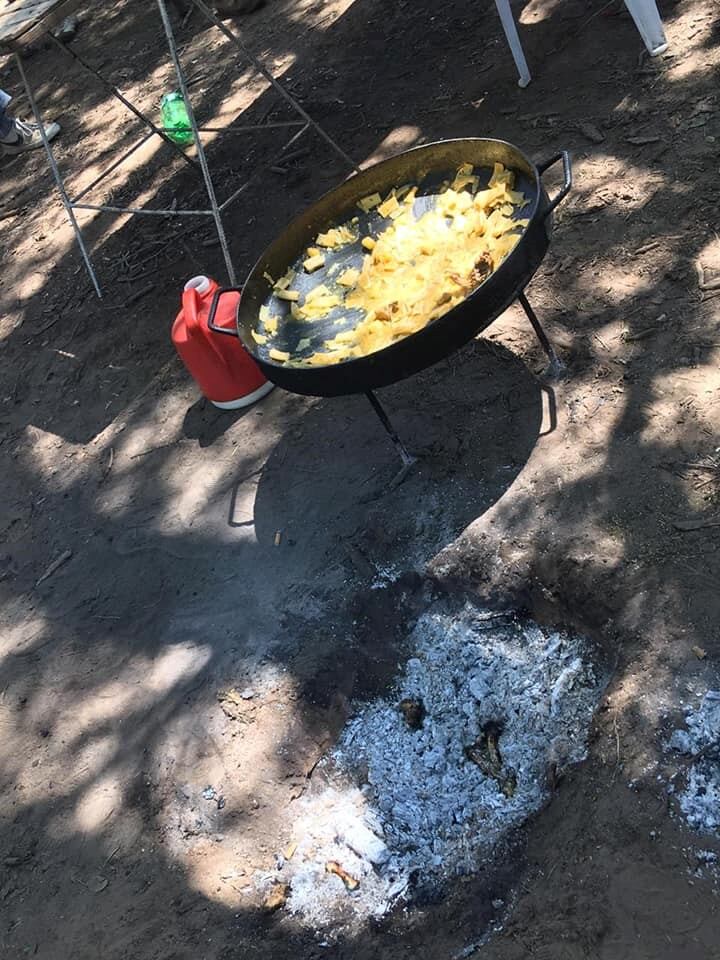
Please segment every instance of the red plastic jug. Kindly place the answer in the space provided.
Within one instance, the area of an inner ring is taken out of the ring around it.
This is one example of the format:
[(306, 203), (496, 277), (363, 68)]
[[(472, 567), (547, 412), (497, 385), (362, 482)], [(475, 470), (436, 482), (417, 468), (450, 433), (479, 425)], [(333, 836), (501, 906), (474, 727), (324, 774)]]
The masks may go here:
[(238, 338), (235, 323), (236, 310), (241, 295), (238, 289), (221, 290), (215, 281), (205, 276), (196, 276), (185, 284), (182, 299), (182, 307), (173, 324), (171, 337), (180, 358), (206, 398), (221, 409), (236, 409), (248, 406), (265, 396), (275, 386), (265, 378)]

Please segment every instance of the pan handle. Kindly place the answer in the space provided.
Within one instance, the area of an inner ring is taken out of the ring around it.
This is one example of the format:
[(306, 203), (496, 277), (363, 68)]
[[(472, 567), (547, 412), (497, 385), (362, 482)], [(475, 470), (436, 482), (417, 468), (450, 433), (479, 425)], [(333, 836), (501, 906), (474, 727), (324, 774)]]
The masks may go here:
[(219, 326), (214, 323), (215, 318), (220, 298), (223, 294), (230, 292), (236, 292), (242, 295), (242, 288), (237, 287), (217, 288), (212, 300), (207, 322), (208, 327), (212, 332), (236, 337), (238, 336), (237, 331)]
[(550, 202), (543, 215), (545, 219), (559, 204), (566, 196), (571, 188), (573, 180), (570, 156), (568, 150), (563, 150), (549, 159), (537, 165), (537, 168), (541, 177), (547, 169), (562, 159), (564, 181), (563, 186), (557, 194)]

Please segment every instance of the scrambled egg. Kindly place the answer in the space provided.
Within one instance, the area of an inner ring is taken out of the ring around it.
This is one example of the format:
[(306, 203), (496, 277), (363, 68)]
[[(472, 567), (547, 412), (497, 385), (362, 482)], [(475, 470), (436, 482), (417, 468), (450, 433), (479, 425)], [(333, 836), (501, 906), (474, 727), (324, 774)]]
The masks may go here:
[[(469, 163), (462, 166), (438, 196), (434, 207), (416, 219), (412, 210), (417, 188), (406, 186), (394, 190), (383, 200), (376, 194), (358, 202), (362, 210), (376, 209), (390, 224), (376, 237), (360, 237), (345, 224), (318, 236), (316, 246), (327, 248), (360, 239), (365, 254), (361, 270), (347, 269), (337, 278), (337, 292), (322, 284), (309, 292), (302, 304), (291, 287), (294, 277), (291, 270), (273, 287), (277, 297), (289, 301), (293, 319), (307, 321), (322, 318), (337, 306), (363, 311), (364, 316), (352, 329), (340, 332), (309, 357), (290, 356), (273, 348), (269, 351), (272, 359), (298, 366), (319, 366), (368, 355), (420, 330), (461, 302), (500, 265), (519, 240), (519, 230), (529, 222), (512, 216), (527, 202), (523, 194), (514, 190), (514, 174), (497, 163), (486, 190), (479, 190), (479, 178)], [(276, 333), (276, 318), (261, 317), (264, 329), (260, 336)], [(317, 268), (313, 257), (305, 266), (308, 272)]]

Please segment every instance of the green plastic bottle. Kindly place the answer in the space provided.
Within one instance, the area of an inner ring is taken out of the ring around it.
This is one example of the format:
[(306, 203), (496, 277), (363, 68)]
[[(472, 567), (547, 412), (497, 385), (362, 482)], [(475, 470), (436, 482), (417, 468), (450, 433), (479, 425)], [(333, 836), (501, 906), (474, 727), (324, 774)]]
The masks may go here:
[(188, 145), (194, 142), (193, 132), (190, 128), (190, 121), (183, 97), (180, 91), (174, 91), (163, 95), (161, 102), (161, 114), (165, 133), (173, 142), (179, 145)]

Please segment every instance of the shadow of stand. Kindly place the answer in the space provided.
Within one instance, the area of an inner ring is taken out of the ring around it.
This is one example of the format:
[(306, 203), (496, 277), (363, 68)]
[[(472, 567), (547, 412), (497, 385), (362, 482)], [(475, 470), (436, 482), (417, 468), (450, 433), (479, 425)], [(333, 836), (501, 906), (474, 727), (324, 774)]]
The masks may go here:
[[(321, 401), (312, 407), (270, 455), (262, 471), (255, 501), (255, 528), (259, 542), (270, 542), (277, 531), (306, 551), (320, 551), (334, 539), (355, 544), (376, 572), (390, 566), (405, 570), (425, 562), (501, 498), (527, 462), (543, 425), (543, 390), (550, 399), (553, 393), (539, 384), (520, 358), (498, 344), (477, 340), (437, 366), (383, 391), (381, 396), (396, 429), (418, 460), (403, 483), (391, 489), (390, 480), (396, 469), (396, 450), (364, 397), (354, 396)], [(554, 405), (549, 399), (551, 429)]]

